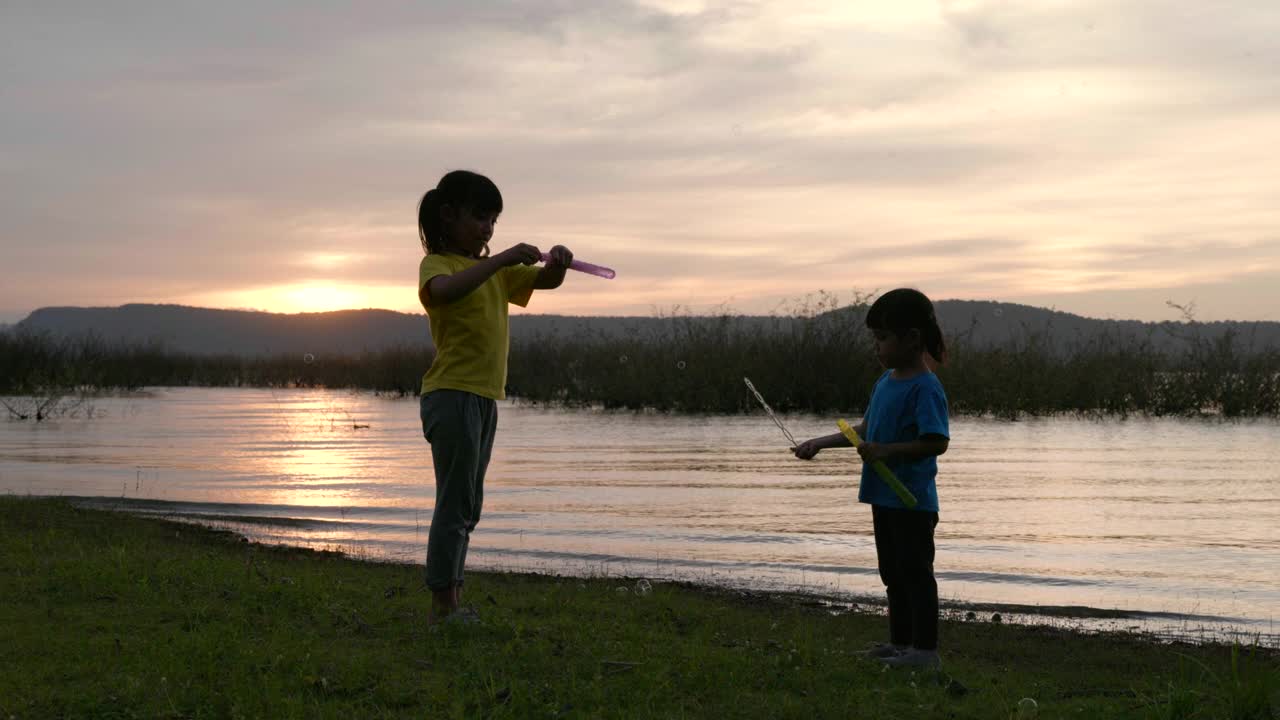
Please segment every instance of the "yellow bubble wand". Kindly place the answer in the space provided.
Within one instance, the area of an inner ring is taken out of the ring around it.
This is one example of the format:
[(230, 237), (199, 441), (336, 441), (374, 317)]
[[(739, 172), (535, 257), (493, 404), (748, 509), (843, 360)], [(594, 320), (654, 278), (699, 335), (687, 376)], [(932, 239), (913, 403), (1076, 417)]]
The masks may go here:
[[(872, 463), (873, 469), (892, 489), (909, 509), (915, 507), (918, 501), (915, 497), (887, 466), (883, 461), (877, 460)], [(743, 380), (747, 387), (775, 424), (789, 441), (793, 449), (799, 445), (795, 438), (776, 415), (765, 399), (750, 380), (744, 376)], [(856, 449), (863, 442), (855, 430), (845, 420), (841, 419), (836, 422), (840, 430)]]
[[(907, 487), (902, 483), (883, 461), (877, 460), (872, 463), (873, 469), (899, 497), (908, 509), (915, 508), (917, 500)], [(845, 420), (841, 419), (836, 422), (838, 427), (855, 449), (863, 442), (855, 430)]]

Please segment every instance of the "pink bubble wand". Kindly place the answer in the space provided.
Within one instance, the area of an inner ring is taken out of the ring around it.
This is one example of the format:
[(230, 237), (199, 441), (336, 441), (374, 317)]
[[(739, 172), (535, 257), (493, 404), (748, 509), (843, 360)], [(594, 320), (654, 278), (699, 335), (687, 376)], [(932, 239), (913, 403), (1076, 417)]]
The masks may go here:
[[(606, 279), (613, 279), (617, 276), (613, 269), (589, 263), (575, 259), (567, 266), (571, 269), (581, 272), (594, 275)], [(550, 262), (551, 258), (550, 253), (546, 252), (541, 252), (541, 258), (543, 262)]]

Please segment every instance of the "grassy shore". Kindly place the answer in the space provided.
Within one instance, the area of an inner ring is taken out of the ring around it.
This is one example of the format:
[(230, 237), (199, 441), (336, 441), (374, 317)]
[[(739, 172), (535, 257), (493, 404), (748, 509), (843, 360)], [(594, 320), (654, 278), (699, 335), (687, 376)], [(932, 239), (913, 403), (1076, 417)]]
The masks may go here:
[(662, 582), (643, 594), (628, 580), (475, 573), (468, 580), (468, 596), (485, 618), (482, 625), (427, 631), (424, 612), (428, 601), (420, 567), (359, 561), (341, 555), (257, 545), (217, 530), (72, 506), (64, 501), (0, 497), (0, 718), (286, 718), (290, 717), (619, 718), (1018, 718), (1021, 699), (1035, 699), (1039, 718), (1280, 718), (1280, 660), (1275, 653), (1240, 647), (1160, 645), (1125, 636), (1101, 636), (979, 622), (943, 622), (945, 673), (888, 671), (858, 653), (885, 634), (883, 616), (833, 612), (795, 598), (756, 596)]

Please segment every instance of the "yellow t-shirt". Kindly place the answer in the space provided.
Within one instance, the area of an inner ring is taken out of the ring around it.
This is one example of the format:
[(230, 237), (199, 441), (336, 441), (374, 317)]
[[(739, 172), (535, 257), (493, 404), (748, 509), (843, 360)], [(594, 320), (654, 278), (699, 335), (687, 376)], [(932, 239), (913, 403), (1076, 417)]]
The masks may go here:
[[(530, 299), (540, 268), (525, 265), (505, 266), (467, 295), (447, 304), (424, 302), (436, 351), (435, 359), (423, 378), (421, 394), (438, 389), (456, 389), (498, 400), (504, 399), (509, 347), (508, 302), (524, 307)], [(473, 266), (479, 260), (455, 254), (428, 254), (421, 261), (419, 271), (419, 292), (435, 276), (453, 274)]]

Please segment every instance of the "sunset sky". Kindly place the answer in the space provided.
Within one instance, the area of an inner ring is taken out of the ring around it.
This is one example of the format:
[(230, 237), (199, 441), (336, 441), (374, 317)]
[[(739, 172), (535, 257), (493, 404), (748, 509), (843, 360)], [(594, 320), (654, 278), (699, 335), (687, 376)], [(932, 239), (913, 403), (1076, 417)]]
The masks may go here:
[(416, 309), (416, 203), (445, 170), (468, 167), (493, 177), (507, 200), (493, 250), (518, 242), (568, 245), (582, 259), (617, 268), (616, 281), (573, 274), (562, 289), (537, 296), (528, 311), (579, 314), (647, 314), (677, 306), (763, 312), (820, 289), (844, 295), (910, 285), (934, 297), (1018, 301), (1096, 317), (1172, 319), (1166, 300), (1195, 304), (1200, 319), (1280, 319), (1280, 1), (1092, 0), (753, 2), (555, 2), (5, 3), (0, 18), (0, 322), (14, 322), (39, 306), (159, 302), (291, 312), (363, 307)]

